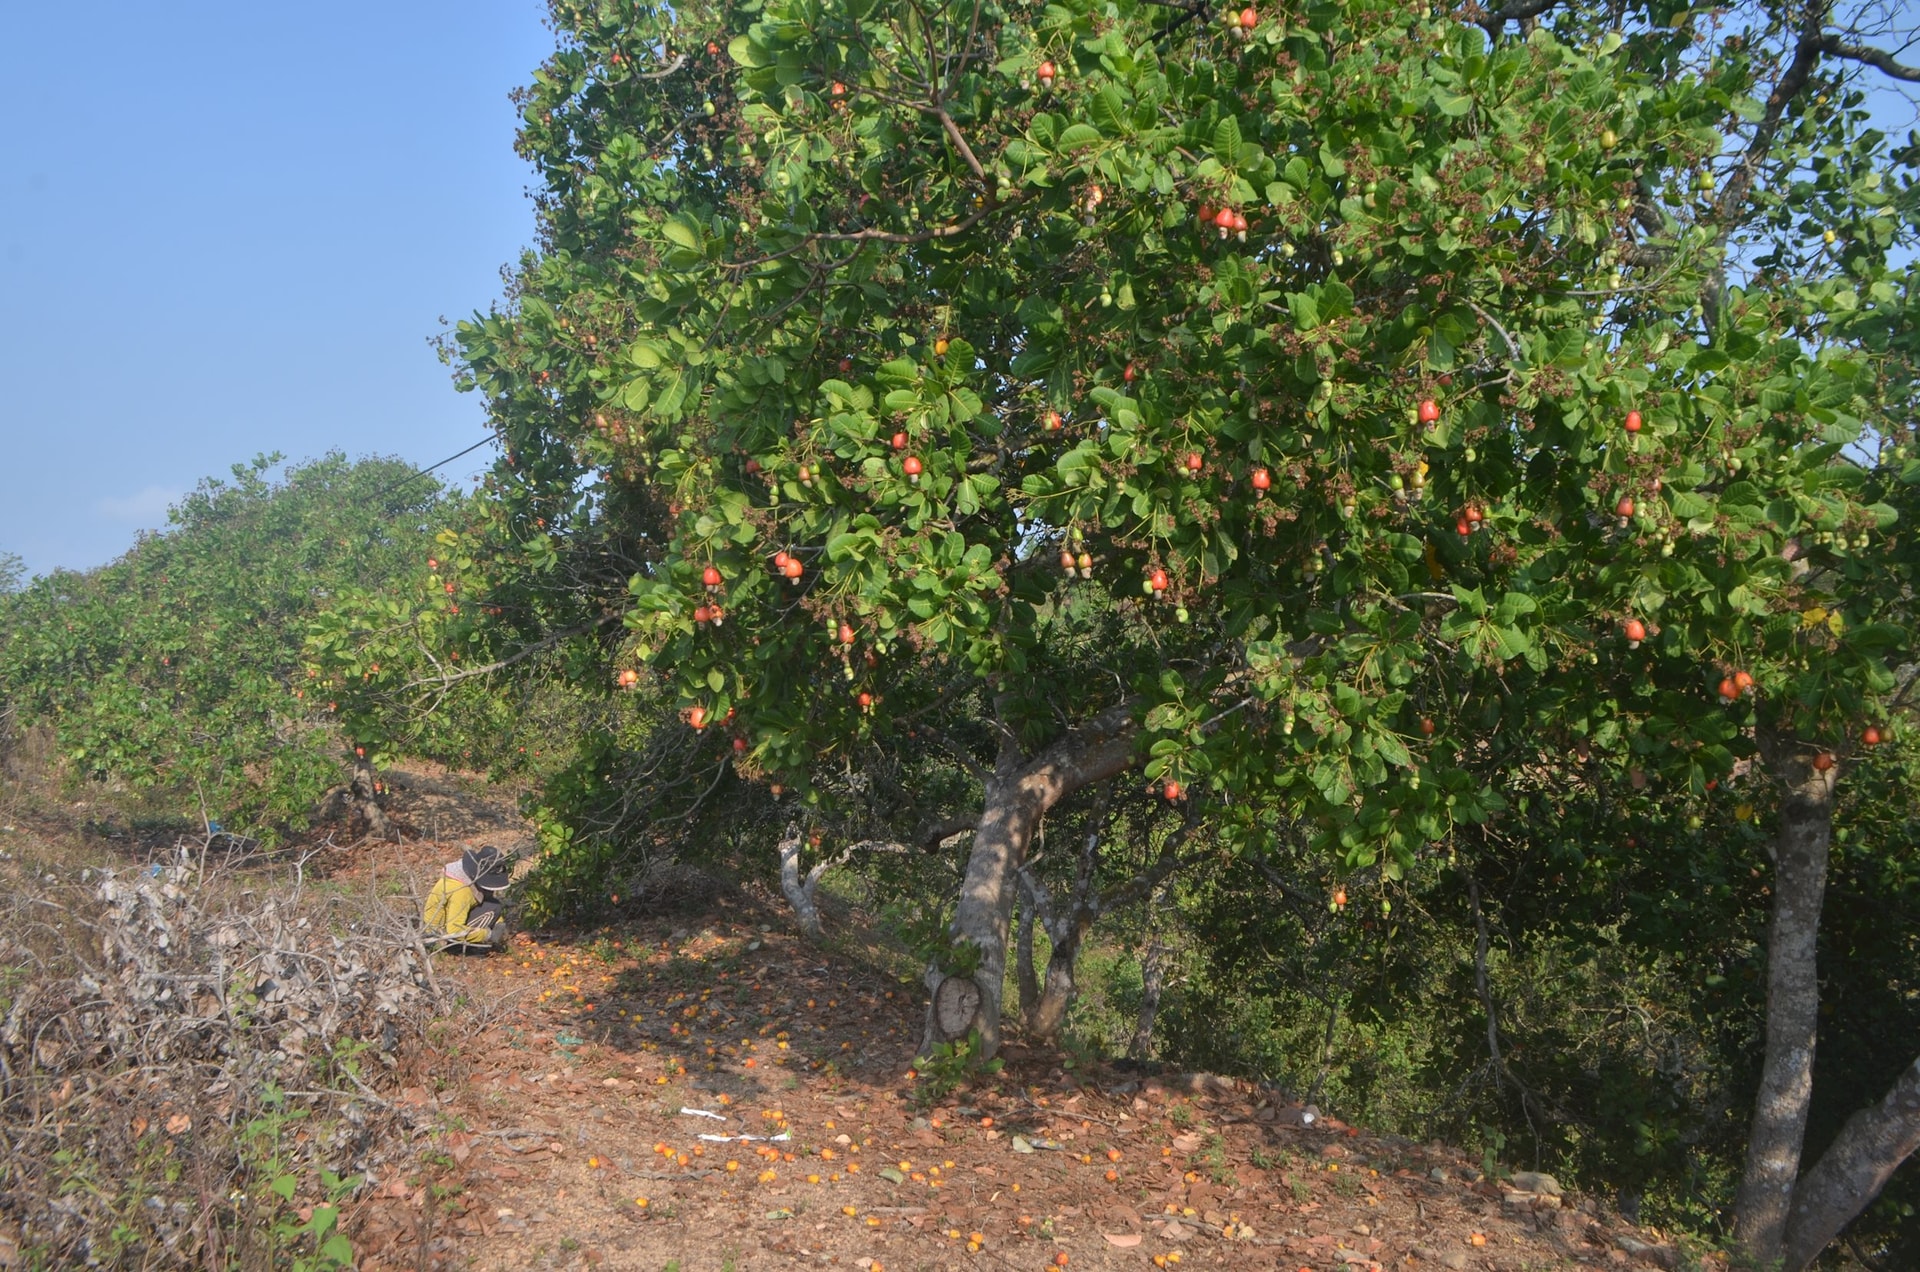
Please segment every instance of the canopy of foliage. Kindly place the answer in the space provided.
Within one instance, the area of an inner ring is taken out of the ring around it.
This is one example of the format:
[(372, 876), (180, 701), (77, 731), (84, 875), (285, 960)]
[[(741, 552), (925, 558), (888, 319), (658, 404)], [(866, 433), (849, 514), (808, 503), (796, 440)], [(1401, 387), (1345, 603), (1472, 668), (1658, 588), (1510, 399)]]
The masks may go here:
[(308, 689), (299, 657), (309, 624), (345, 589), (389, 589), (427, 553), (446, 497), (437, 482), (397, 459), (348, 460), (336, 453), (270, 477), (278, 456), (234, 466), (231, 479), (208, 479), (171, 511), (169, 530), (144, 538), (120, 560), (89, 573), (55, 572), (0, 600), (0, 700), (14, 708), (20, 724), (50, 723), (73, 774), (146, 792), (167, 812), (191, 810), (235, 829), (264, 834), (305, 825), (323, 792), (341, 780), (348, 743), (333, 722), (334, 703)]

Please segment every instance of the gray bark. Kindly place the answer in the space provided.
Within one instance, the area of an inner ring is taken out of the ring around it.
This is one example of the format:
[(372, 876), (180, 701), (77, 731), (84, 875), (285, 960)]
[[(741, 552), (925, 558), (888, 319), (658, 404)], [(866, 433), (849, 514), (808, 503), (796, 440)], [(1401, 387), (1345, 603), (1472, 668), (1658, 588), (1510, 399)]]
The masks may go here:
[(372, 763), (363, 757), (355, 756), (354, 773), (349, 785), (351, 807), (366, 819), (369, 835), (382, 839), (391, 839), (391, 832), (385, 814), (378, 801), (377, 780)]
[(1165, 960), (1169, 950), (1155, 937), (1151, 937), (1142, 961), (1142, 995), (1134, 1032), (1129, 1044), (1128, 1055), (1135, 1060), (1150, 1060), (1157, 1014), (1165, 985)]
[(1816, 963), (1817, 938), (1829, 857), (1833, 795), (1839, 767), (1818, 772), (1794, 742), (1762, 731), (1759, 740), (1766, 763), (1782, 784), (1780, 819), (1773, 846), (1774, 868), (1772, 911), (1768, 942), (1768, 984), (1765, 1046), (1744, 1171), (1736, 1202), (1734, 1233), (1736, 1246), (1745, 1262), (1765, 1269), (1779, 1266), (1799, 1168), (1811, 1094), (1819, 999)]
[(936, 964), (927, 970), (926, 983), (938, 1003), (946, 981), (969, 979), (978, 1001), (965, 1025), (950, 1014), (929, 1010), (921, 1051), (925, 1053), (942, 1044), (958, 1041), (977, 1029), (981, 1042), (980, 1058), (991, 1058), (999, 1049), (1008, 941), (1016, 871), (1025, 863), (1028, 847), (1043, 815), (1061, 799), (1088, 784), (1114, 775), (1131, 765), (1137, 732), (1128, 703), (1100, 713), (1031, 759), (1022, 755), (1010, 732), (994, 769), (985, 780), (983, 806), (950, 930), (955, 946), (972, 945), (979, 958), (969, 977), (950, 976)]
[(1078, 861), (1069, 900), (1064, 913), (1055, 917), (1045, 886), (1023, 868), (1019, 873), (1020, 887), (1051, 942), (1044, 980), (1034, 998), (1026, 998), (1023, 987), (1023, 1023), (1033, 1041), (1050, 1044), (1056, 1041), (1077, 990), (1076, 975), (1077, 958), (1086, 936), (1101, 907), (1093, 887), (1101, 832), (1104, 828), (1107, 801), (1103, 794), (1098, 803)]
[(1783, 1262), (1786, 1272), (1802, 1272), (1852, 1219), (1876, 1198), (1894, 1171), (1920, 1148), (1920, 1058), (1909, 1064), (1878, 1105), (1855, 1112), (1817, 1163), (1795, 1187), (1785, 1238)]
[[(1036, 925), (1035, 898), (1029, 889), (1022, 886), (1016, 944), (1016, 982), (1019, 995), (1019, 1008), (1023, 1021), (1031, 1014), (1038, 1002), (1039, 988), (1034, 966), (1034, 933)], [(1024, 885), (1026, 877), (1024, 873), (1020, 876)]]
[(1167, 837), (1154, 864), (1104, 897), (1097, 888), (1098, 849), (1105, 816), (1104, 796), (1094, 814), (1095, 830), (1088, 834), (1076, 867), (1076, 875), (1065, 911), (1056, 917), (1044, 886), (1023, 869), (1019, 875), (1022, 890), (1052, 942), (1045, 979), (1034, 999), (1023, 998), (1023, 1003), (1033, 1004), (1025, 1011), (1024, 1024), (1035, 1040), (1051, 1043), (1057, 1039), (1077, 992), (1077, 957), (1094, 922), (1105, 912), (1146, 898), (1184, 862), (1179, 852), (1199, 827), (1194, 804), (1189, 804), (1187, 824)]
[(796, 920), (802, 932), (809, 940), (819, 941), (823, 934), (817, 899), (818, 884), (826, 872), (848, 860), (857, 845), (849, 847), (836, 856), (819, 860), (803, 875), (800, 869), (801, 851), (804, 839), (798, 822), (790, 822), (777, 846), (782, 890), (795, 912)]

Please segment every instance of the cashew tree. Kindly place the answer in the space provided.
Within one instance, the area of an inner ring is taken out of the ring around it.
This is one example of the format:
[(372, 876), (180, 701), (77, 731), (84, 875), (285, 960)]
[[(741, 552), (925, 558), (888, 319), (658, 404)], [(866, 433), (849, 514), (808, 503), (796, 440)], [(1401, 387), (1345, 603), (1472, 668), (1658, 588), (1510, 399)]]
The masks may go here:
[[(800, 792), (857, 746), (933, 738), (975, 775), (974, 833), (946, 944), (930, 961), (927, 1047), (978, 1034), (987, 1055), (999, 1044), (1009, 922), (1021, 867), (1048, 810), (1084, 787), (1130, 772), (1173, 804), (1206, 790), (1225, 850), (1257, 853), (1277, 814), (1331, 860), (1393, 881), (1505, 807), (1502, 749), (1473, 720), (1528, 721), (1565, 729), (1596, 762), (1691, 795), (1756, 765), (1780, 782), (1777, 895), (1811, 896), (1831, 783), (1899, 693), (1895, 670), (1909, 650), (1898, 504), (1912, 419), (1904, 335), (1905, 160), (1865, 123), (1853, 77), (1907, 73), (1819, 5), (1692, 14), (1665, 4), (1429, 8), (1363, 0), (1269, 9), (1123, 0), (927, 5), (909, 0), (552, 5), (560, 47), (522, 95), (521, 151), (537, 168), (540, 236), (503, 304), (455, 332), (464, 382), (487, 395), (505, 448), (491, 488), (506, 524), (549, 545), (621, 535), (635, 545), (611, 677), (643, 667), (676, 685), (683, 719), (747, 774)], [(1762, 1260), (1776, 1256), (1798, 1166), (1792, 1092), (1807, 1079), (1804, 919), (1775, 918), (1785, 962), (1740, 1230)]]

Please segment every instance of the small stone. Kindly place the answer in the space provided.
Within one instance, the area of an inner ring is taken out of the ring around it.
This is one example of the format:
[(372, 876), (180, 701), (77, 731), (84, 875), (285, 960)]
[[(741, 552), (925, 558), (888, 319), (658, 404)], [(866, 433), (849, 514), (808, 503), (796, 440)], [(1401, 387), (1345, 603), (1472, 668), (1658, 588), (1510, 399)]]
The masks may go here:
[(1371, 1235), (1371, 1229), (1369, 1225), (1364, 1223), (1360, 1223), (1353, 1226), (1351, 1230), (1354, 1234), (1365, 1236)]
[(1520, 1171), (1513, 1174), (1509, 1181), (1515, 1189), (1533, 1193), (1560, 1196), (1563, 1191), (1561, 1184), (1551, 1174), (1529, 1171)]

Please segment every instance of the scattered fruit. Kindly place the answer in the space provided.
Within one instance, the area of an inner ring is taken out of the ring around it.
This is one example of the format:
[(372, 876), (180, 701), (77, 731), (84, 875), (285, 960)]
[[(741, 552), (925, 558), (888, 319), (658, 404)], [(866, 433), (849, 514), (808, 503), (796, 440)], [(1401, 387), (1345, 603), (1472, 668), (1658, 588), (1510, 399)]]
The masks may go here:
[(1250, 480), (1252, 486), (1256, 492), (1256, 497), (1263, 497), (1265, 492), (1271, 487), (1271, 476), (1267, 468), (1258, 468), (1253, 471)]
[(1877, 726), (1867, 726), (1863, 732), (1862, 737), (1863, 744), (1870, 747), (1879, 745), (1883, 739), (1882, 731)]
[(1418, 405), (1418, 419), (1421, 424), (1431, 424), (1438, 421), (1440, 413), (1437, 403), (1432, 399), (1425, 399)]
[(1830, 771), (1834, 766), (1835, 760), (1831, 753), (1823, 751), (1816, 755), (1812, 762), (1812, 766), (1816, 772), (1824, 773)]
[(1647, 633), (1644, 623), (1637, 618), (1630, 618), (1622, 624), (1623, 634), (1631, 646), (1637, 647), (1639, 643), (1645, 640)]
[(1625, 431), (1631, 434), (1636, 434), (1642, 430), (1642, 417), (1640, 412), (1636, 410), (1629, 410), (1626, 414), (1624, 423)]
[(911, 482), (917, 484), (923, 471), (923, 465), (919, 458), (914, 456), (908, 456), (903, 462), (903, 470)]
[(703, 584), (709, 588), (719, 588), (724, 580), (716, 567), (709, 565), (703, 570)]

